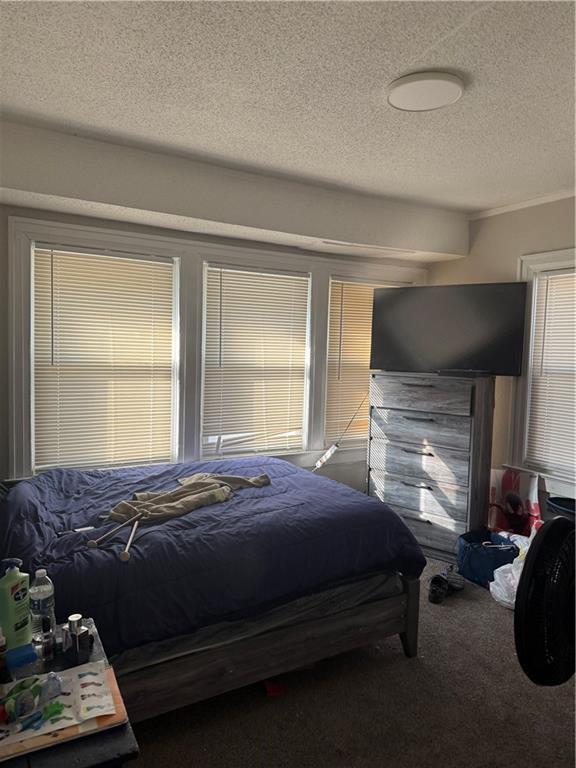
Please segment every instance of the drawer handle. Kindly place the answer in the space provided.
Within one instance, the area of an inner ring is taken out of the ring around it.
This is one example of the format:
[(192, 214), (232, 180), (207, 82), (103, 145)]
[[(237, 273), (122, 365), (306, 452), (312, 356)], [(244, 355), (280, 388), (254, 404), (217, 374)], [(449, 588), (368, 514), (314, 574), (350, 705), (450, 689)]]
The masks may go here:
[(424, 388), (434, 388), (435, 386), (434, 384), (430, 383), (407, 382), (406, 382), (401, 382), (401, 385), (409, 387)]
[(433, 491), (432, 487), (420, 484), (410, 483), (405, 481), (401, 481), (404, 486), (427, 490), (429, 491)]
[(403, 416), (404, 419), (409, 421), (420, 422), (427, 422), (431, 423), (435, 422), (435, 418), (427, 417)]
[(401, 450), (406, 453), (411, 454), (434, 457), (434, 455), (432, 452), (423, 450), (414, 449), (406, 448), (402, 448)]

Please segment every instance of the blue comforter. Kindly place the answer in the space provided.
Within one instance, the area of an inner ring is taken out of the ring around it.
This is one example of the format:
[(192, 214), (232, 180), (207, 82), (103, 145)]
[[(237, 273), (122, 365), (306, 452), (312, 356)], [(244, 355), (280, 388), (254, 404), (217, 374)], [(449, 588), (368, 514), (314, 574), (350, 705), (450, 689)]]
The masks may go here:
[[(383, 503), (331, 480), (305, 471), (287, 462), (263, 457), (106, 470), (81, 471), (55, 469), (20, 483), (11, 490), (0, 511), (0, 554), (20, 557), (31, 574), (36, 567), (46, 567), (55, 584), (57, 620), (61, 621), (75, 611), (94, 617), (108, 653), (187, 633), (217, 621), (251, 616), (280, 603), (317, 590), (334, 581), (352, 579), (373, 570), (396, 571), (419, 577), (425, 563), (420, 547), (400, 518)], [(178, 478), (200, 471), (253, 476), (265, 472), (271, 477), (271, 486), (238, 490), (230, 501), (198, 509), (174, 520), (143, 526), (137, 532), (129, 563), (121, 562), (117, 555), (128, 538), (126, 528), (100, 549), (88, 549), (86, 541), (110, 529), (112, 524), (98, 518), (120, 500), (128, 498), (136, 491), (176, 488)], [(100, 531), (57, 536), (60, 531), (87, 525), (97, 526)]]

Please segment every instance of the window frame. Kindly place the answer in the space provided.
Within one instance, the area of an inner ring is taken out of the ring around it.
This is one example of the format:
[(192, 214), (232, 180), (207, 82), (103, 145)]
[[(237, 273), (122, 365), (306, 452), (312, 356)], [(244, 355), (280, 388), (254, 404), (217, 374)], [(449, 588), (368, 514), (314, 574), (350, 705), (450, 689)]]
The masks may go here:
[(173, 380), (172, 437), (172, 454), (175, 460), (181, 455), (182, 417), (184, 395), (181, 373), (186, 353), (186, 336), (183, 330), (181, 307), (183, 262), (176, 241), (93, 227), (17, 217), (9, 217), (9, 478), (14, 479), (32, 476), (34, 467), (33, 380), (34, 371), (33, 348), (33, 261), (35, 247), (135, 258), (155, 258), (172, 261), (174, 266), (173, 339), (173, 358), (176, 368)]
[[(169, 264), (172, 268), (172, 347), (171, 351), (172, 369), (171, 392), (170, 461), (174, 461), (178, 451), (177, 445), (179, 398), (180, 383), (178, 374), (179, 354), (179, 272), (180, 258), (153, 254), (136, 254), (108, 249), (106, 253), (97, 252), (93, 249), (62, 247), (57, 248), (52, 245), (36, 241), (31, 248), (31, 301), (30, 376), (30, 421), (31, 445), (30, 458), (32, 471), (36, 471), (35, 438), (36, 425), (34, 420), (36, 387), (35, 374), (35, 343), (34, 331), (35, 317), (34, 294), (35, 290), (34, 279), (34, 263), (36, 250), (48, 251), (53, 250), (57, 253), (69, 252), (81, 257), (99, 256)], [(113, 468), (131, 465), (128, 461), (126, 464), (97, 464), (98, 468)], [(79, 464), (80, 468), (91, 469), (92, 465), (85, 467)], [(143, 466), (145, 462), (138, 462), (134, 465)], [(56, 468), (60, 465), (56, 464), (50, 468)], [(164, 463), (160, 460), (152, 463)], [(39, 472), (46, 470), (41, 468)]]
[[(388, 281), (384, 284), (383, 280), (371, 280), (364, 278), (357, 278), (335, 274), (331, 274), (329, 278), (328, 307), (328, 318), (330, 309), (330, 298), (332, 283), (336, 282), (347, 283), (354, 283), (371, 287), (374, 291), (378, 288), (391, 288), (405, 286), (407, 284), (395, 281)], [(328, 448), (333, 441), (329, 441), (326, 434), (326, 413), (324, 413), (324, 448)], [(326, 361), (328, 361), (330, 340), (328, 326), (326, 337)], [(328, 393), (328, 366), (326, 367), (325, 403), (327, 403)], [(364, 446), (361, 445), (361, 439), (357, 438), (358, 445), (348, 445), (347, 448), (351, 449), (358, 448), (364, 451)], [(368, 440), (368, 434), (365, 439)]]
[[(312, 466), (319, 452), (324, 451), (324, 437), (329, 290), (330, 277), (353, 281), (405, 285), (427, 283), (427, 270), (421, 264), (384, 259), (379, 260), (327, 255), (323, 253), (253, 241), (234, 241), (214, 236), (190, 235), (186, 232), (166, 230), (166, 235), (151, 234), (138, 225), (119, 224), (119, 229), (90, 224), (67, 223), (57, 220), (10, 216), (8, 224), (9, 308), (9, 352), (8, 379), (9, 401), (9, 457), (8, 476), (11, 480), (32, 475), (31, 388), (32, 253), (35, 243), (54, 247), (97, 252), (165, 257), (177, 260), (179, 277), (177, 295), (179, 323), (178, 332), (178, 398), (175, 461), (191, 461), (201, 458), (201, 418), (204, 270), (206, 262), (257, 271), (310, 273), (309, 370), (306, 428), (307, 440), (303, 452), (290, 455), (290, 460), (303, 466)], [(346, 449), (336, 461), (362, 460), (364, 449)]]
[(511, 457), (510, 466), (532, 472), (538, 472), (546, 481), (547, 490), (555, 494), (566, 495), (574, 495), (575, 485), (571, 478), (551, 473), (542, 472), (528, 462), (526, 458), (526, 449), (530, 392), (530, 365), (532, 357), (532, 344), (535, 321), (535, 283), (541, 273), (575, 268), (575, 248), (569, 248), (547, 252), (542, 252), (521, 256), (518, 264), (517, 279), (527, 283), (527, 304), (522, 375), (514, 380), (511, 408), (511, 426), (508, 452)]
[[(304, 385), (303, 419), (302, 424), (302, 440), (303, 450), (307, 449), (310, 425), (308, 416), (310, 396), (311, 345), (312, 289), (312, 277), (310, 271), (302, 271), (274, 268), (269, 268), (262, 266), (256, 268), (245, 265), (232, 264), (219, 261), (204, 261), (203, 265), (202, 316), (202, 351), (200, 363), (201, 373), (201, 414), (199, 444), (199, 459), (208, 460), (223, 458), (231, 458), (235, 454), (212, 455), (203, 451), (203, 429), (205, 389), (204, 385), (206, 366), (205, 347), (206, 343), (207, 283), (209, 269), (219, 269), (240, 272), (257, 273), (261, 274), (290, 276), (308, 279), (308, 300), (306, 324), (306, 354)], [(293, 450), (282, 452), (277, 452), (273, 455), (293, 455)], [(245, 452), (237, 454), (239, 456), (254, 456), (254, 452)]]

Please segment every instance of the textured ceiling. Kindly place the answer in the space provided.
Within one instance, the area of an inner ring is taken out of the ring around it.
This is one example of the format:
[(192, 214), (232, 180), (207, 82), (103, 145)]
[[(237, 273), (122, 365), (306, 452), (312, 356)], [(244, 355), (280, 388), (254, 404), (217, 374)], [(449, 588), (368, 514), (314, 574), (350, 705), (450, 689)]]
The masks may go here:
[[(510, 204), (572, 188), (574, 165), (574, 4), (566, 2), (211, 2), (1, 2), (1, 98), (5, 116), (115, 141), (145, 145), (209, 160), (389, 196), (472, 211)], [(404, 72), (435, 67), (462, 74), (467, 82), (466, 95), (455, 105), (433, 113), (401, 113), (385, 105), (383, 86)]]

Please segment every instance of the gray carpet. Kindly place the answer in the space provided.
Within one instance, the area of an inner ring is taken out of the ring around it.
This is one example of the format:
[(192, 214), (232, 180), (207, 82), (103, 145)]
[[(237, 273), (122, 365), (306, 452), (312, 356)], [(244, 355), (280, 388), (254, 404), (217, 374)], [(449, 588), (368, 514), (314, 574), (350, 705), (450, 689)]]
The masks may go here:
[(357, 651), (318, 664), (314, 668), (281, 676), (285, 694), (278, 698), (267, 698), (262, 685), (251, 686), (146, 722), (135, 727), (142, 754), (134, 768), (184, 767), (209, 768), (538, 768), (572, 768), (574, 764), (574, 683), (548, 689), (533, 686), (518, 668), (513, 644), (513, 614), (495, 603), (487, 591), (468, 583), (464, 592), (437, 606), (427, 602), (426, 578), (441, 569), (440, 563), (430, 563), (423, 577), (419, 658), (405, 659), (398, 638), (387, 638), (379, 647)]

